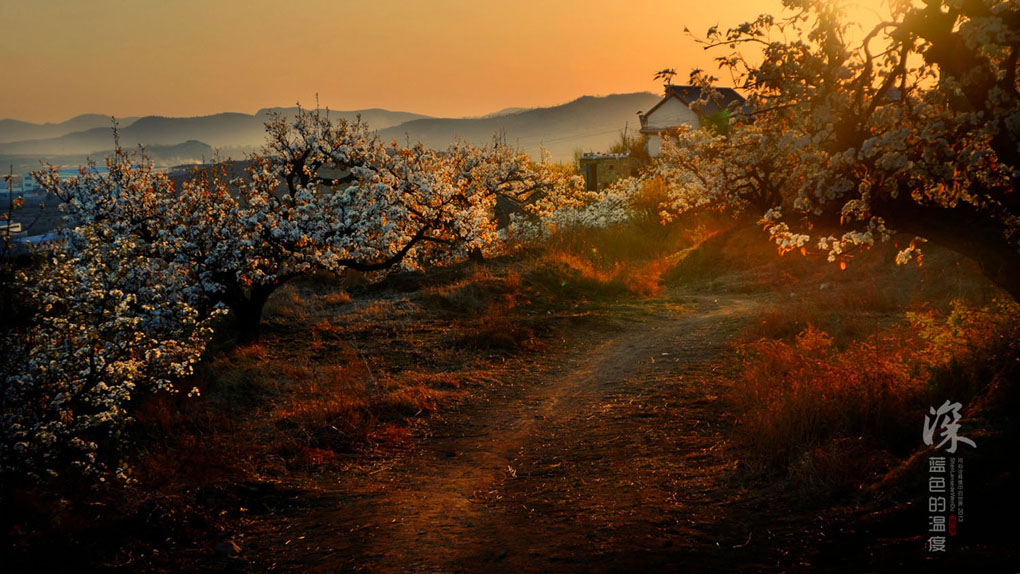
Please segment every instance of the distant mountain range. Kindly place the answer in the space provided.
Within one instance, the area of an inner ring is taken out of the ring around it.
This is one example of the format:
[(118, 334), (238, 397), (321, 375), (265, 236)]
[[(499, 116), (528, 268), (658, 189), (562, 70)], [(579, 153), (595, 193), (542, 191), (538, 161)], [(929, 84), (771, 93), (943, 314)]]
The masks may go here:
[[(0, 144), (6, 143), (59, 137), (67, 134), (101, 127), (109, 129), (112, 125), (112, 117), (99, 114), (84, 114), (63, 122), (38, 124), (11, 119), (0, 119)], [(128, 126), (138, 118), (117, 118), (121, 127)]]
[[(113, 153), (112, 138), (107, 149), (95, 151), (87, 154), (0, 155), (0, 177), (5, 176), (10, 169), (15, 174), (25, 174), (42, 168), (44, 164), (65, 167), (74, 167), (86, 164), (91, 159), (102, 165), (105, 157)], [(188, 164), (204, 163), (216, 157), (217, 151), (209, 145), (197, 140), (189, 140), (178, 144), (146, 146), (146, 154), (158, 166), (174, 166)], [(7, 190), (6, 185), (0, 180), (0, 191)]]
[(380, 130), (380, 136), (387, 140), (391, 139), (417, 141), (434, 148), (442, 148), (459, 138), (476, 145), (488, 144), (497, 135), (538, 159), (542, 148), (548, 151), (553, 161), (571, 161), (575, 151), (604, 151), (619, 138), (619, 133), (628, 127), (633, 135), (640, 128), (637, 112), (649, 110), (661, 97), (645, 92), (601, 97), (585, 96), (563, 105), (545, 108), (537, 108), (478, 118), (451, 119), (447, 118), (422, 118)]
[[(216, 148), (251, 147), (261, 145), (265, 138), (265, 124), (273, 111), (287, 116), (296, 114), (297, 108), (266, 108), (254, 114), (224, 113), (206, 116), (176, 118), (172, 117), (150, 116), (134, 119), (130, 123), (118, 121), (121, 146), (137, 146), (173, 145), (190, 140), (198, 140)], [(112, 123), (110, 118), (106, 118), (106, 123), (101, 127), (93, 127), (80, 131), (71, 131), (56, 137), (9, 142), (0, 144), (0, 155), (87, 154), (113, 148)], [(378, 129), (425, 117), (419, 114), (396, 112), (379, 109), (369, 109), (345, 112), (330, 112), (331, 116), (353, 119), (360, 114), (362, 119)], [(8, 139), (0, 135), (0, 140)]]
[[(459, 139), (478, 145), (489, 143), (497, 135), (536, 157), (542, 147), (549, 151), (554, 161), (571, 161), (575, 150), (603, 151), (619, 138), (618, 133), (629, 125), (632, 130), (638, 129), (637, 111), (649, 109), (660, 98), (650, 93), (635, 93), (599, 97), (585, 96), (567, 104), (546, 108), (509, 108), (477, 118), (436, 118), (413, 113), (376, 109), (330, 112), (331, 117), (353, 119), (359, 115), (386, 140), (421, 142), (430, 147), (442, 148)], [(144, 144), (157, 163), (202, 161), (211, 157), (214, 148), (236, 156), (264, 143), (264, 125), (273, 111), (289, 117), (296, 113), (297, 108), (266, 108), (254, 114), (229, 113), (183, 118), (152, 116), (117, 119), (121, 146), (129, 147)], [(113, 147), (112, 119), (89, 113), (61, 123), (35, 124), (13, 120), (0, 120), (0, 167), (11, 165), (37, 168), (40, 160), (64, 164), (81, 163), (86, 155), (98, 159)]]

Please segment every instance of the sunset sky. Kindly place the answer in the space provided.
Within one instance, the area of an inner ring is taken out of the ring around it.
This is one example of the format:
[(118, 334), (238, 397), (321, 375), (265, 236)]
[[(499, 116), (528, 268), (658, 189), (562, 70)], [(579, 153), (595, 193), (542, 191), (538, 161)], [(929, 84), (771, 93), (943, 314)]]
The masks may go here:
[[(0, 117), (38, 122), (60, 121), (81, 113), (189, 116), (231, 111), (251, 113), (263, 107), (313, 103), (317, 92), (323, 105), (342, 110), (378, 107), (443, 116), (479, 115), (507, 107), (556, 105), (580, 96), (659, 90), (653, 72), (666, 67), (676, 68), (682, 81), (692, 67), (713, 67), (708, 55), (682, 30), (686, 26), (701, 36), (710, 25), (729, 26), (778, 9), (779, 0), (672, 1), (620, 0), (549, 1), (379, 0), (5, 0), (0, 5), (0, 65), (6, 80), (0, 95)], [(860, 0), (858, 14), (865, 14), (883, 4), (880, 0)]]

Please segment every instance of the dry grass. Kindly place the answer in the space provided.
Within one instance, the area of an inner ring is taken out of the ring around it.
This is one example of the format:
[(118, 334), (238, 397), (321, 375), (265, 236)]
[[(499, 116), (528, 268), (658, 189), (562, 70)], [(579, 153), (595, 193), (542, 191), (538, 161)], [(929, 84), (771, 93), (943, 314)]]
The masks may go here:
[(823, 283), (824, 289), (814, 287), (795, 291), (780, 291), (777, 295), (778, 300), (772, 304), (749, 324), (744, 334), (745, 340), (774, 339), (791, 340), (805, 330), (814, 327), (820, 328), (835, 339), (836, 345), (841, 347), (853, 341), (860, 340), (896, 320), (901, 314), (909, 292), (889, 286), (877, 286), (874, 281), (853, 280), (836, 283)]
[(150, 397), (139, 406), (138, 426), (152, 443), (137, 462), (138, 478), (167, 492), (184, 492), (199, 484), (236, 483), (260, 477), (294, 477), (344, 465), (362, 452), (405, 448), (413, 439), (407, 425), (456, 403), (481, 386), (493, 384), (507, 354), (528, 353), (540, 347), (540, 333), (520, 306), (529, 300), (528, 288), (512, 263), (496, 262), (482, 266), (467, 264), (429, 276), (401, 276), (391, 285), (353, 287), (355, 295), (347, 291), (355, 280), (315, 277), (286, 284), (266, 302), (263, 339), (254, 344), (219, 349), (202, 363), (192, 383), (201, 390), (201, 399), (187, 401), (177, 397)]
[(661, 294), (663, 286), (662, 276), (672, 265), (669, 259), (664, 257), (647, 260), (614, 261), (610, 264), (598, 264), (591, 259), (574, 253), (559, 251), (555, 251), (546, 255), (546, 261), (562, 270), (561, 287), (565, 287), (569, 284), (594, 297), (617, 297), (627, 295), (649, 298)]
[(544, 264), (538, 271), (537, 281), (552, 292), (559, 291), (562, 295), (596, 300), (635, 296), (640, 297), (658, 297), (665, 286), (665, 279), (677, 262), (677, 253), (697, 245), (714, 232), (734, 224), (726, 218), (712, 213), (686, 216), (669, 224), (662, 224), (659, 206), (665, 198), (665, 189), (650, 184), (631, 203), (632, 221), (601, 228), (572, 229), (556, 233), (549, 237), (539, 258)]
[(894, 266), (895, 242), (858, 254), (845, 271), (815, 256), (779, 255), (759, 230), (747, 225), (715, 233), (695, 247), (680, 253), (678, 264), (664, 274), (666, 283), (708, 290), (767, 292), (772, 302), (748, 323), (737, 344), (738, 358), (730, 400), (738, 420), (734, 436), (746, 447), (751, 468), (772, 477), (779, 476), (810, 492), (827, 494), (852, 492), (900, 463), (919, 447), (917, 427), (928, 408), (950, 397), (965, 404), (985, 404), (990, 382), (1000, 379), (1018, 353), (1008, 342), (1017, 335), (1018, 307), (995, 302), (1004, 295), (988, 283), (973, 264), (948, 251), (930, 248), (923, 266)]
[[(908, 421), (912, 427), (915, 421), (907, 415), (907, 405), (919, 392), (924, 382), (902, 343), (903, 333), (856, 343), (843, 350), (834, 348), (832, 336), (813, 328), (807, 328), (792, 343), (776, 340), (764, 340), (747, 345), (743, 350), (743, 368), (732, 395), (741, 415), (741, 435), (763, 463), (771, 467), (784, 468), (797, 462), (805, 451), (835, 438), (895, 435), (899, 429), (896, 421)], [(904, 433), (912, 438), (915, 433)]]
[(1017, 352), (1004, 349), (1004, 342), (1017, 335), (1016, 305), (1010, 304), (1001, 309), (971, 306), (955, 301), (950, 312), (907, 313), (903, 322), (837, 345), (833, 336), (810, 325), (790, 340), (764, 338), (740, 346), (741, 368), (730, 397), (739, 418), (737, 437), (746, 447), (757, 470), (786, 476), (802, 487), (827, 492), (848, 492), (876, 478), (919, 446), (917, 428), (928, 407), (949, 397), (966, 404), (982, 394), (999, 369)]
[(635, 224), (610, 226), (602, 229), (588, 229), (552, 237), (541, 257), (542, 264), (531, 277), (546, 289), (561, 296), (594, 300), (636, 296), (647, 298), (659, 296), (665, 286), (665, 278), (675, 265), (677, 252), (689, 247), (705, 233), (704, 223), (693, 232), (682, 224), (663, 225), (655, 219)]
[(328, 293), (322, 297), (323, 303), (330, 305), (343, 305), (351, 302), (352, 298), (345, 291), (337, 291), (335, 292)]
[(447, 284), (429, 287), (425, 292), (425, 301), (429, 308), (449, 318), (457, 318), (476, 317), (487, 312), (492, 304), (499, 304), (514, 307), (523, 296), (523, 286), (520, 274), (513, 270), (509, 270), (499, 276), (488, 269), (482, 268), (474, 270), (465, 277)]
[(492, 303), (485, 314), (478, 318), (461, 325), (459, 329), (462, 333), (458, 339), (459, 343), (467, 348), (490, 352), (509, 353), (524, 351), (534, 351), (540, 348), (540, 343), (535, 331), (529, 326), (528, 322), (515, 313), (513, 303)]

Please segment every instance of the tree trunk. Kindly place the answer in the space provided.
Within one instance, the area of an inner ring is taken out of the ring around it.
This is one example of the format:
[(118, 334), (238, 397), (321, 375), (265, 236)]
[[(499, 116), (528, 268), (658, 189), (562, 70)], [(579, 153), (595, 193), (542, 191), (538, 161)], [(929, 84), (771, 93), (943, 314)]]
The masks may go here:
[(265, 304), (275, 287), (254, 288), (248, 297), (240, 300), (231, 305), (237, 331), (238, 340), (242, 342), (253, 342), (259, 340), (262, 316)]
[(481, 249), (478, 247), (474, 247), (469, 253), (469, 261), (477, 263), (481, 263), (485, 261), (485, 259)]

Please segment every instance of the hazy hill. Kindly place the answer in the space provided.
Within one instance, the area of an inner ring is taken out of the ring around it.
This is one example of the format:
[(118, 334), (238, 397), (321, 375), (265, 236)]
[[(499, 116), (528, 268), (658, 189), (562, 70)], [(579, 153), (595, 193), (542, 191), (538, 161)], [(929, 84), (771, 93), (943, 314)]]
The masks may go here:
[[(42, 168), (43, 163), (63, 167), (73, 167), (85, 164), (91, 159), (101, 164), (107, 155), (112, 154), (112, 140), (105, 149), (99, 150), (84, 154), (5, 155), (0, 153), (0, 174), (6, 175), (9, 168), (16, 174), (25, 174)], [(177, 144), (148, 146), (146, 152), (156, 165), (167, 166), (195, 163), (214, 158), (215, 150), (207, 144), (193, 139)]]
[[(459, 138), (474, 144), (487, 144), (497, 134), (537, 158), (542, 147), (550, 151), (553, 161), (571, 161), (576, 150), (605, 151), (617, 138), (626, 125), (635, 133), (639, 126), (637, 112), (650, 109), (660, 98), (650, 93), (633, 93), (598, 97), (586, 96), (559, 106), (529, 109), (509, 108), (477, 118), (433, 118), (413, 113), (374, 109), (329, 112), (331, 117), (353, 119), (359, 115), (386, 140), (421, 142), (433, 148), (443, 148)], [(228, 113), (183, 118), (151, 116), (121, 121), (119, 130), (121, 146), (131, 147), (142, 144), (151, 150), (156, 146), (175, 146), (184, 142), (198, 142), (221, 150), (224, 156), (240, 157), (244, 152), (264, 143), (264, 125), (272, 112), (290, 116), (296, 114), (296, 108), (265, 108), (254, 114)], [(109, 119), (98, 114), (78, 117), (63, 123), (38, 125), (4, 119), (12, 127), (2, 136), (9, 141), (0, 144), (0, 155), (6, 163), (37, 166), (41, 158), (65, 164), (73, 158), (89, 155), (97, 159), (114, 146)], [(43, 129), (52, 130), (69, 130), (76, 127), (85, 128), (56, 136), (10, 141), (11, 134)], [(193, 146), (189, 149), (203, 152), (198, 156), (178, 158), (186, 163), (209, 155)]]
[[(380, 108), (370, 108), (353, 111), (336, 111), (330, 110), (328, 113), (331, 118), (344, 118), (348, 120), (353, 120), (360, 115), (362, 121), (367, 123), (371, 128), (379, 130), (417, 119), (429, 118), (430, 116), (408, 112), (392, 111)], [(297, 111), (298, 107), (277, 107), (259, 110), (256, 115), (260, 120), (260, 125), (268, 119), (269, 113), (273, 112), (287, 116), (294, 116)]]
[(517, 146), (537, 158), (542, 146), (549, 151), (554, 161), (571, 161), (576, 149), (587, 151), (604, 151), (619, 138), (619, 134), (627, 125), (634, 134), (640, 126), (636, 112), (647, 110), (660, 100), (659, 96), (645, 92), (601, 97), (585, 96), (566, 104), (547, 108), (538, 108), (495, 116), (459, 119), (430, 118), (416, 120), (381, 130), (380, 134), (385, 140), (396, 139), (403, 143), (408, 135), (412, 142), (419, 141), (430, 147), (440, 148), (459, 138), (474, 144), (484, 144), (490, 142), (495, 134), (504, 134), (507, 142)]
[(534, 108), (516, 107), (509, 107), (498, 111), (482, 115), (481, 118), (492, 118), (504, 116), (522, 112), (530, 110)]
[[(140, 118), (127, 125), (122, 123), (119, 130), (121, 144), (126, 147), (142, 144), (147, 146), (174, 145), (190, 140), (199, 140), (217, 148), (235, 148), (261, 145), (265, 139), (264, 125), (272, 111), (292, 116), (297, 108), (274, 108), (261, 110), (255, 114), (225, 113), (203, 116), (181, 118), (157, 116), (148, 116)], [(94, 127), (57, 137), (11, 142), (0, 144), (0, 154), (33, 156), (50, 155), (89, 154), (112, 147), (112, 136), (109, 117), (103, 127)], [(379, 109), (330, 112), (331, 117), (341, 117), (352, 119), (359, 115), (372, 126), (379, 129), (427, 116), (403, 112), (395, 112)]]
[[(83, 114), (63, 122), (38, 124), (11, 119), (0, 119), (0, 143), (51, 138), (56, 138), (71, 133), (99, 127), (109, 128), (112, 124), (111, 116), (99, 114)], [(123, 127), (132, 124), (137, 118), (118, 118), (118, 123)]]

